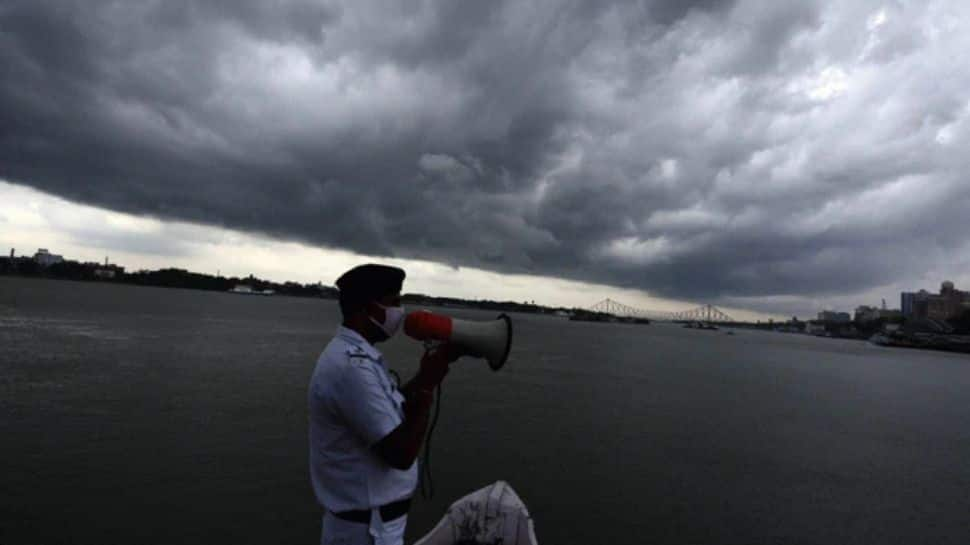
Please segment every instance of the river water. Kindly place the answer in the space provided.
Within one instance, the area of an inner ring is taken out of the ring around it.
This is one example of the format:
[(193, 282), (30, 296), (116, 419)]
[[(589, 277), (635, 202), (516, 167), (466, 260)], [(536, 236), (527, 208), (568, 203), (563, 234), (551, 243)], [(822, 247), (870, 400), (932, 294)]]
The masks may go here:
[[(509, 365), (497, 374), (475, 359), (457, 362), (445, 384), (442, 415), (433, 439), (434, 500), (417, 500), (409, 524), (409, 541), (427, 531), (457, 497), (500, 479), (508, 481), (531, 508), (540, 544), (757, 543), (968, 543), (970, 532), (970, 356), (877, 347), (861, 342), (741, 330), (735, 335), (656, 324), (646, 326), (571, 322), (547, 316), (515, 315), (515, 343)], [(317, 543), (320, 521), (307, 476), (306, 388), (314, 363), (340, 319), (333, 301), (0, 277), (0, 543)], [(414, 372), (422, 347), (403, 336), (379, 347), (405, 378)], [(492, 312), (448, 310), (458, 316), (487, 320)]]

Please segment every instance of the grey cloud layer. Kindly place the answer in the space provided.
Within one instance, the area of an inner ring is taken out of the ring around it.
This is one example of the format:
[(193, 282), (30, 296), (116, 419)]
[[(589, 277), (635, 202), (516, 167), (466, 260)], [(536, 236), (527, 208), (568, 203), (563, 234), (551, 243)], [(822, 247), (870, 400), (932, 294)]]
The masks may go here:
[(587, 1), (499, 2), (306, 2), (48, 2), (33, 0), (0, 6), (0, 176), (75, 200), (123, 210), (221, 225), (367, 253), (419, 258), (502, 271), (538, 273), (640, 288), (668, 296), (729, 301), (762, 296), (785, 298), (857, 291), (918, 276), (924, 261), (956, 266), (966, 259), (970, 188), (964, 179), (970, 66), (958, 60), (969, 45), (968, 12), (962, 3), (698, 1), (611, 2)]

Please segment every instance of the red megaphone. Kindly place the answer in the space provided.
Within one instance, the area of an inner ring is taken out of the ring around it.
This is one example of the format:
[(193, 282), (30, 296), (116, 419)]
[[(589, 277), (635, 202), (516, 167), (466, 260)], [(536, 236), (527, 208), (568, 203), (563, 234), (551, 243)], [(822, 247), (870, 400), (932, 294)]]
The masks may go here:
[(462, 320), (424, 310), (409, 313), (405, 319), (404, 330), (407, 335), (419, 341), (439, 341), (452, 343), (460, 347), (473, 356), (486, 359), (490, 367), (497, 371), (507, 362), (512, 340), (512, 320), (505, 314), (499, 315), (497, 319), (486, 321), (472, 321)]

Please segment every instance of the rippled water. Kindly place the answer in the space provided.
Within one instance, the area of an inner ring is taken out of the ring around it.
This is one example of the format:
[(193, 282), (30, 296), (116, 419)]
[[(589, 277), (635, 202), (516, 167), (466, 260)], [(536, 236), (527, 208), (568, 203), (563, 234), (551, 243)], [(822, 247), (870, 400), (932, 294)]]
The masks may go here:
[[(435, 499), (415, 503), (408, 533), (412, 538), (427, 530), (456, 497), (501, 478), (511, 483), (533, 512), (540, 543), (967, 543), (970, 539), (970, 356), (875, 347), (861, 342), (743, 331), (734, 336), (661, 325), (644, 326), (569, 322), (550, 317), (518, 315), (511, 364), (494, 374), (481, 361), (461, 361), (449, 376), (434, 448)], [(0, 278), (0, 543), (315, 543), (319, 535), (319, 515), (307, 480), (305, 392), (314, 361), (338, 323), (335, 302), (84, 283)], [(421, 346), (402, 338), (380, 347), (406, 377), (415, 369)], [(456, 314), (485, 319), (492, 314), (465, 310)]]

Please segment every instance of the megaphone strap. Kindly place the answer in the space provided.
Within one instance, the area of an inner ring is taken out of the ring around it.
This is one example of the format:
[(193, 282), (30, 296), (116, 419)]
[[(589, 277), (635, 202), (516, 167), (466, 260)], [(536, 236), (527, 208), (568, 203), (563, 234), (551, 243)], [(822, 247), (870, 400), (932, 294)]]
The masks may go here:
[(431, 448), (432, 438), (441, 409), (442, 386), (439, 382), (436, 389), (436, 393), (435, 406), (431, 422), (426, 437), (425, 444), (424, 459), (421, 465), (419, 478), (422, 497), (429, 500), (433, 498), (434, 492), (434, 488), (431, 467)]

